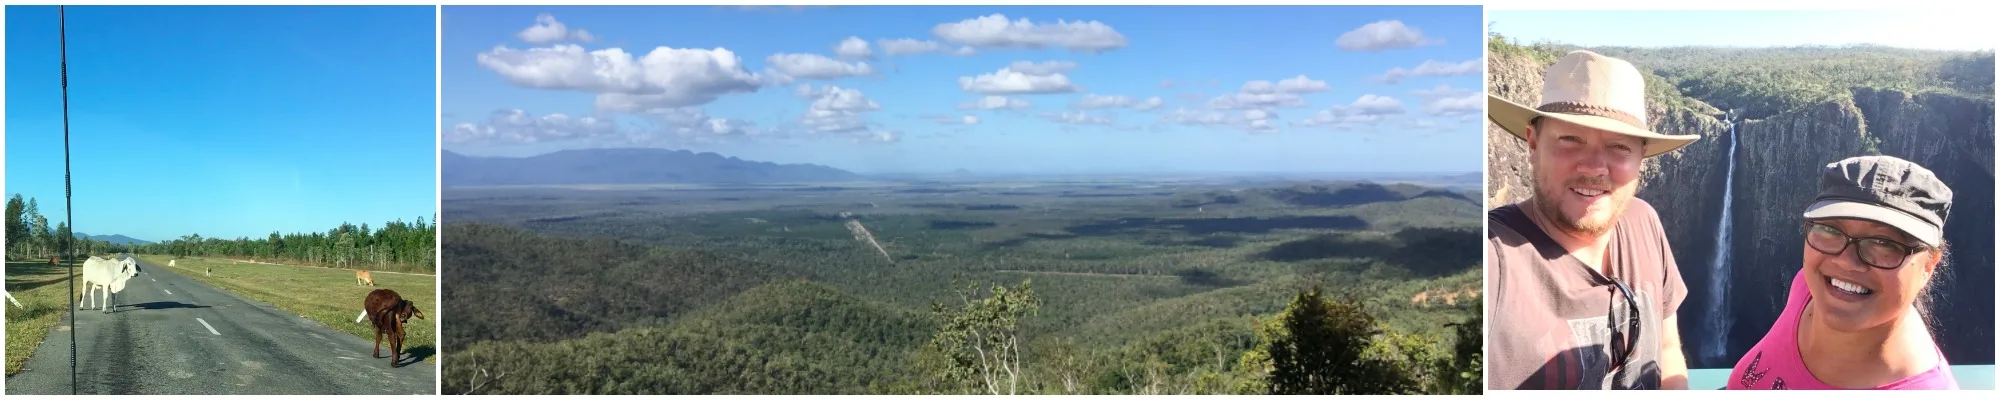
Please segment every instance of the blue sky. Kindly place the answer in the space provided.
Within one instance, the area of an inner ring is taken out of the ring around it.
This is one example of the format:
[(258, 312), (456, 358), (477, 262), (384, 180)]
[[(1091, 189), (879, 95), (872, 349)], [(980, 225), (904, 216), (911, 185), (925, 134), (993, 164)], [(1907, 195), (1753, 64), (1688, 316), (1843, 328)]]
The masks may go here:
[(471, 155), (521, 156), (588, 147), (656, 147), (707, 151), (754, 160), (822, 164), (864, 173), (972, 171), (1003, 173), (1253, 172), (1475, 172), (1480, 166), (1482, 17), (1479, 7), (919, 7), (747, 8), (733, 7), (448, 7), (444, 7), (442, 129), (446, 149)]
[[(69, 99), (76, 231), (95, 235), (116, 234), (157, 241), (194, 233), (209, 237), (265, 237), (271, 232), (321, 232), (345, 222), (375, 226), (391, 220), (431, 219), (435, 212), (435, 8), (421, 7), (80, 7), (68, 9)], [(34, 197), (52, 227), (63, 218), (63, 134), (57, 8), (8, 6), (6, 12), (6, 193)]]
[(1992, 50), (1995, 33), (1991, 15), (1948, 7), (1929, 10), (1819, 10), (1645, 11), (1493, 10), (1487, 14), (1493, 30), (1525, 44), (1547, 41), (1587, 46), (1722, 46), (1755, 47), (1813, 45), (1877, 44), (1904, 47), (1945, 50)]

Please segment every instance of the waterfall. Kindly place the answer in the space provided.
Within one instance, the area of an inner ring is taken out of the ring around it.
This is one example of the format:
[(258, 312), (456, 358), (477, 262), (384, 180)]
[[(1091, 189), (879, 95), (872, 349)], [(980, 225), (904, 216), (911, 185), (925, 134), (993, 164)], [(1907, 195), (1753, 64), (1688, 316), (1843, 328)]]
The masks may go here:
[(1709, 309), (1707, 321), (1708, 340), (1703, 349), (1709, 364), (1726, 363), (1728, 336), (1733, 322), (1729, 314), (1730, 308), (1727, 302), (1730, 272), (1729, 266), (1732, 230), (1733, 180), (1738, 142), (1734, 119), (1725, 119), (1728, 126), (1730, 143), (1725, 172), (1725, 185), (1715, 248), (1715, 255), (1710, 267)]

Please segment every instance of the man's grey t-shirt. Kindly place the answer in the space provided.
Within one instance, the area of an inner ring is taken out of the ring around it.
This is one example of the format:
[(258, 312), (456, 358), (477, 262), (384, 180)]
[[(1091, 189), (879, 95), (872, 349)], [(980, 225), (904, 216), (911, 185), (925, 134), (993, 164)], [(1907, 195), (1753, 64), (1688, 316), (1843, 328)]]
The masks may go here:
[[(1495, 389), (1657, 389), (1661, 387), (1660, 348), (1663, 331), (1677, 327), (1662, 325), (1662, 319), (1679, 308), (1687, 293), (1655, 210), (1642, 199), (1633, 198), (1611, 233), (1609, 277), (1578, 260), (1531, 221), (1520, 205), (1509, 205), (1488, 211), (1488, 289), (1491, 294), (1488, 337), (1489, 387)], [(1634, 292), (1640, 313), (1636, 349), (1624, 368), (1608, 377), (1613, 360), (1611, 323), (1629, 321), (1628, 304), (1610, 278), (1623, 282)]]

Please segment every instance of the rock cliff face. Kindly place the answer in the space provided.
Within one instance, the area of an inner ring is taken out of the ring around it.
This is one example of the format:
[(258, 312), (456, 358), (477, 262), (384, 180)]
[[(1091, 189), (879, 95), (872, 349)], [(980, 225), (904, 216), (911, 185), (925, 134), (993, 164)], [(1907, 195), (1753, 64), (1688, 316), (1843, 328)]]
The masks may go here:
[[(1649, 97), (1649, 117), (1655, 131), (1700, 134), (1705, 138), (1674, 153), (1649, 159), (1638, 196), (1653, 204), (1660, 213), (1689, 293), (1679, 313), (1684, 350), (1695, 368), (1728, 368), (1765, 334), (1783, 306), (1790, 279), (1801, 267), (1803, 240), (1800, 215), (1817, 192), (1818, 170), (1827, 163), (1873, 151), (1910, 160), (1933, 170), (1954, 190), (1956, 202), (1946, 225), (1946, 240), (1954, 245), (1947, 264), (1932, 285), (1937, 295), (1935, 334), (1955, 364), (1991, 364), (1994, 359), (1993, 327), (1994, 235), (1993, 100), (1857, 88), (1852, 97), (1762, 119), (1738, 122), (1732, 227), (1724, 309), (1734, 324), (1725, 332), (1716, 332), (1707, 319), (1719, 311), (1710, 296), (1730, 139), (1721, 113), (1695, 99), (1685, 99), (1669, 88)], [(1488, 207), (1524, 200), (1531, 192), (1525, 145), (1489, 122)], [(1495, 52), (1489, 64), (1489, 91), (1505, 98), (1536, 104), (1543, 65), (1530, 59)], [(1717, 334), (1726, 335), (1727, 343), (1721, 357), (1710, 357)]]

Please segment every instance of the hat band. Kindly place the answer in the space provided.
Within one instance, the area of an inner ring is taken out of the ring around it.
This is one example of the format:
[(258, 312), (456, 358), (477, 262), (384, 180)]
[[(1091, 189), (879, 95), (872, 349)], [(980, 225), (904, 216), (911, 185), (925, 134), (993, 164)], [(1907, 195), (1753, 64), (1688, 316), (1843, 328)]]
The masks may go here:
[(1625, 112), (1601, 106), (1572, 101), (1546, 103), (1536, 108), (1542, 112), (1593, 116), (1613, 119), (1643, 130), (1647, 128), (1634, 116)]

